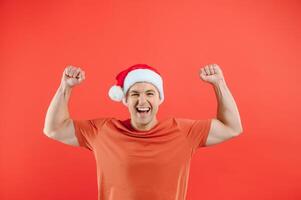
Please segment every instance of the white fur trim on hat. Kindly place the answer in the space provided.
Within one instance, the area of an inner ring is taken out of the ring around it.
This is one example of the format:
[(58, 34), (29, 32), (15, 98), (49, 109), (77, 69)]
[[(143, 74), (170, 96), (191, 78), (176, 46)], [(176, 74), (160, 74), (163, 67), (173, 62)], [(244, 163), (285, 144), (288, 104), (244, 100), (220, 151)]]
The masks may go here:
[(124, 94), (122, 88), (119, 86), (114, 85), (114, 86), (111, 87), (108, 93), (109, 96), (112, 100), (120, 102), (124, 96)]
[(129, 88), (134, 84), (138, 82), (148, 82), (154, 85), (158, 89), (160, 96), (161, 101), (162, 103), (164, 99), (163, 82), (161, 76), (152, 70), (146, 69), (136, 69), (128, 73), (124, 81), (123, 89), (123, 93), (126, 94)]

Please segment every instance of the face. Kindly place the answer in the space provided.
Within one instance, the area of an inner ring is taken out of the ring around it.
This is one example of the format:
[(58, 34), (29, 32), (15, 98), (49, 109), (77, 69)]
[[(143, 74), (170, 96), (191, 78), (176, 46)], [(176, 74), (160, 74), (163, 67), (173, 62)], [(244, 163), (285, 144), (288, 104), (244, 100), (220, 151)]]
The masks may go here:
[(143, 82), (139, 82), (131, 86), (127, 93), (126, 98), (126, 104), (128, 107), (131, 117), (131, 119), (134, 124), (135, 125), (139, 127), (144, 127), (149, 125), (153, 125), (156, 121), (156, 114), (157, 114), (160, 103), (159, 93), (155, 86), (149, 83)]

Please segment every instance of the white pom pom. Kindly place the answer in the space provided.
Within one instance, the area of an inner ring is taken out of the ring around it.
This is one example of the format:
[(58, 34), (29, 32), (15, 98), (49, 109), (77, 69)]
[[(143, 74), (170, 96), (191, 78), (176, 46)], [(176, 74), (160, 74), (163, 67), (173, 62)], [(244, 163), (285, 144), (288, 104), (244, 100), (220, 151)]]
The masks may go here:
[(108, 94), (109, 96), (112, 100), (120, 102), (122, 99), (124, 95), (122, 88), (119, 86), (114, 85), (114, 86), (111, 87)]

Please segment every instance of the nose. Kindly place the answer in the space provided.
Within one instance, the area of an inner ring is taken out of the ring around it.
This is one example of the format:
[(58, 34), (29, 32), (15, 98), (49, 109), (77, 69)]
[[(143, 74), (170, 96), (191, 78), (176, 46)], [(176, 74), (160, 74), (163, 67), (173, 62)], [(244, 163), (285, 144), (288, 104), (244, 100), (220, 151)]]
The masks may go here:
[(142, 103), (146, 102), (146, 98), (144, 94), (140, 94), (142, 95), (139, 95), (139, 99), (137, 100), (139, 100), (139, 104), (144, 104)]

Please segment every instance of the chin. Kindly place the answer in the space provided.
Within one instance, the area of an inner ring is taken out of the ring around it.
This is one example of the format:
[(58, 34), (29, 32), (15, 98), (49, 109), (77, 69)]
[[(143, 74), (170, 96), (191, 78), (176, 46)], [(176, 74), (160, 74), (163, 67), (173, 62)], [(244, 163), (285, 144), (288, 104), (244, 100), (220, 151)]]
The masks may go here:
[(150, 118), (147, 118), (143, 119), (137, 119), (135, 120), (136, 122), (137, 123), (145, 125), (145, 124), (149, 124), (152, 120)]
[(151, 122), (151, 120), (150, 120), (144, 119), (146, 120), (137, 120), (137, 123), (142, 124), (147, 124)]

